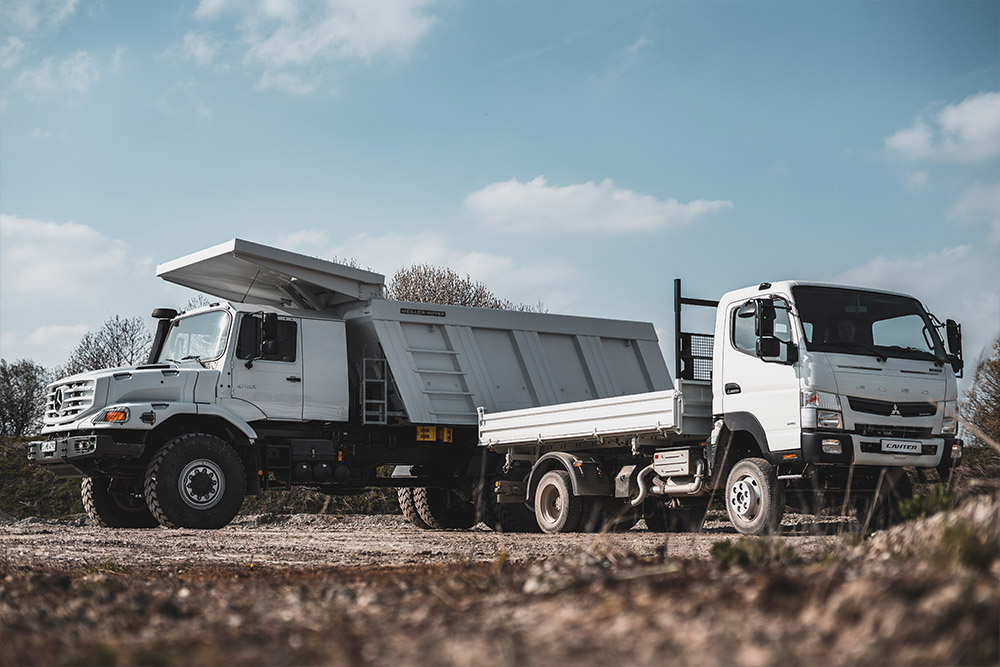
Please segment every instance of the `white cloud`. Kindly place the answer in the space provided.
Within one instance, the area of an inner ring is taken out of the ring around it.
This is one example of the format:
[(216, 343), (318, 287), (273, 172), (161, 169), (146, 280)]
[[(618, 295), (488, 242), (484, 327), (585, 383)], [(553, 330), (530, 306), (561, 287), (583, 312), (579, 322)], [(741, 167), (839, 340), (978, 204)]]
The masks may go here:
[(6, 70), (11, 69), (16, 66), (27, 47), (24, 41), (14, 36), (10, 36), (0, 47), (0, 70)]
[(948, 216), (950, 220), (963, 224), (985, 224), (991, 229), (989, 239), (993, 243), (1000, 243), (1000, 182), (989, 184), (976, 183), (963, 189), (957, 201), (949, 212)]
[(27, 33), (58, 28), (75, 13), (78, 0), (12, 0), (0, 4), (0, 23), (19, 31)]
[(963, 324), (965, 357), (968, 363), (974, 363), (983, 347), (1000, 335), (1000, 267), (997, 263), (995, 253), (988, 248), (965, 246), (957, 246), (914, 256), (879, 256), (863, 264), (853, 267), (835, 278), (833, 282), (884, 289), (913, 295), (924, 303), (940, 319), (952, 318)]
[(576, 286), (587, 277), (584, 272), (559, 259), (530, 263), (519, 262), (513, 257), (457, 248), (446, 236), (431, 231), (413, 234), (393, 233), (377, 236), (360, 234), (340, 243), (332, 243), (327, 233), (320, 230), (307, 229), (280, 237), (275, 244), (287, 249), (327, 259), (338, 257), (341, 261), (356, 260), (361, 266), (386, 275), (388, 281), (398, 269), (419, 263), (427, 263), (448, 268), (482, 282), (499, 297), (533, 305), (540, 301), (553, 312), (570, 311), (578, 296), (569, 287)]
[(919, 118), (909, 127), (897, 132), (885, 140), (885, 146), (892, 152), (910, 160), (936, 160), (960, 162), (975, 162), (993, 159), (1000, 156), (1000, 92), (983, 92), (968, 97), (959, 103), (946, 106), (929, 121)]
[(560, 187), (550, 185), (542, 175), (530, 181), (522, 182), (516, 179), (491, 184), (467, 196), (464, 205), (486, 225), (514, 232), (637, 232), (675, 229), (692, 223), (710, 214), (732, 208), (732, 202), (721, 200), (697, 200), (682, 204), (674, 199), (663, 200), (615, 186), (609, 178), (599, 183), (590, 182)]
[(905, 181), (907, 189), (911, 191), (918, 192), (926, 190), (929, 184), (929, 173), (923, 170), (917, 170), (907, 175)]
[(46, 57), (36, 68), (23, 71), (15, 80), (15, 86), (31, 96), (42, 99), (66, 97), (72, 99), (86, 93), (100, 78), (100, 71), (95, 57), (85, 51), (79, 50), (66, 58), (58, 60), (53, 56)]
[(195, 18), (206, 20), (219, 19), (228, 14), (235, 14), (245, 50), (243, 63), (261, 71), (258, 89), (277, 89), (300, 94), (310, 94), (320, 87), (332, 66), (359, 62), (367, 64), (380, 57), (406, 58), (429, 33), (437, 19), (427, 10), (436, 0), (352, 0), (300, 1), (258, 0), (254, 3), (237, 3), (224, 0), (203, 0), (195, 12)]
[(218, 37), (209, 33), (194, 31), (188, 31), (182, 38), (180, 42), (167, 49), (163, 55), (168, 59), (183, 62), (189, 62), (201, 67), (209, 67), (213, 64), (221, 49), (221, 43)]
[(149, 306), (143, 293), (155, 281), (147, 259), (136, 255), (124, 241), (106, 236), (88, 226), (73, 222), (56, 223), (0, 214), (0, 356), (7, 358), (31, 358), (45, 366), (52, 366), (63, 362), (88, 327), (95, 327), (112, 314), (127, 316), (145, 315)]

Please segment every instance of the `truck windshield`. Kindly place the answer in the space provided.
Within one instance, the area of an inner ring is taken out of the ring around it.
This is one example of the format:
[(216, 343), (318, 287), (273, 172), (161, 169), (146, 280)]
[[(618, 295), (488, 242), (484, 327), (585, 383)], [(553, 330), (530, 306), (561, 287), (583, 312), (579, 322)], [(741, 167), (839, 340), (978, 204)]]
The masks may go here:
[(794, 286), (792, 292), (803, 327), (808, 350), (846, 353), (884, 358), (895, 357), (941, 362), (945, 359), (944, 348), (927, 313), (918, 301), (910, 297), (881, 293), (828, 287)]
[(200, 361), (212, 360), (221, 356), (225, 348), (231, 323), (231, 315), (225, 311), (212, 311), (176, 320), (167, 335), (158, 359), (159, 362), (177, 362), (192, 359)]

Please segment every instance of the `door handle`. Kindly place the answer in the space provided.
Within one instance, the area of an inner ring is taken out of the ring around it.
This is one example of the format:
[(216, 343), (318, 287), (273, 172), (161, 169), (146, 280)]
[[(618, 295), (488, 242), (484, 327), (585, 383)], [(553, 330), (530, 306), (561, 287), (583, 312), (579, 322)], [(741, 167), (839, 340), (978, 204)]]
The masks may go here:
[(725, 393), (728, 395), (741, 393), (741, 387), (736, 383), (726, 383), (724, 389)]
[(287, 381), (292, 382), (301, 382), (301, 378), (296, 376), (290, 376), (286, 378)]

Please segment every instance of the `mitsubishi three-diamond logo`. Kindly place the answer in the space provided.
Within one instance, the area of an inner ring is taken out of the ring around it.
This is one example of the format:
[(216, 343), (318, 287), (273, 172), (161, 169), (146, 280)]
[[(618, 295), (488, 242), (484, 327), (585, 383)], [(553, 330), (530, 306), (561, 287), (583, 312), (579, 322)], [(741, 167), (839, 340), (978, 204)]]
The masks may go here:
[(890, 416), (901, 416), (901, 414), (898, 408), (897, 404), (894, 403), (893, 406)]

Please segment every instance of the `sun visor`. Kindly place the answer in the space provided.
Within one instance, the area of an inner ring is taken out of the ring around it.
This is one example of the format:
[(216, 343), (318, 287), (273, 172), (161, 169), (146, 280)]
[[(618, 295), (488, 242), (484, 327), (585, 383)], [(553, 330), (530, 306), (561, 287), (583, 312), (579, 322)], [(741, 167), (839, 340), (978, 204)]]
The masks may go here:
[(337, 305), (382, 297), (385, 279), (383, 275), (312, 257), (238, 239), (233, 240), (157, 266), (157, 275), (167, 281), (231, 301), (267, 304), (321, 311)]

